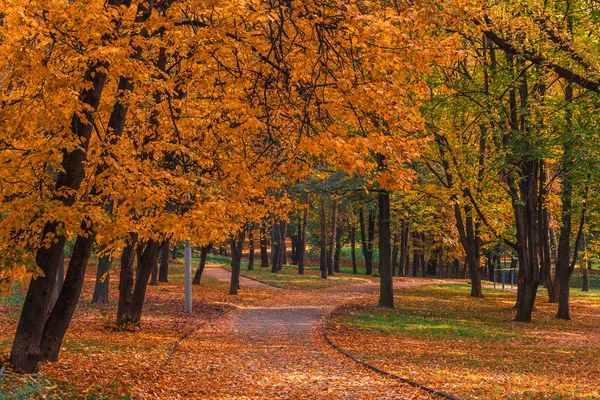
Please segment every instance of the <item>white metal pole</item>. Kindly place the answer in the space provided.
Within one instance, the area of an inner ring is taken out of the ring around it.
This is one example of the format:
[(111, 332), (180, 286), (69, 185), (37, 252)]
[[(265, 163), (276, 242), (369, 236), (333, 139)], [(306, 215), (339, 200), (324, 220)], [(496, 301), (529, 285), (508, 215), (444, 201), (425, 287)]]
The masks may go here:
[(185, 248), (184, 255), (185, 253), (184, 272), (184, 281), (185, 301), (184, 310), (187, 314), (192, 312), (192, 292), (191, 263), (192, 253), (189, 239), (185, 241)]

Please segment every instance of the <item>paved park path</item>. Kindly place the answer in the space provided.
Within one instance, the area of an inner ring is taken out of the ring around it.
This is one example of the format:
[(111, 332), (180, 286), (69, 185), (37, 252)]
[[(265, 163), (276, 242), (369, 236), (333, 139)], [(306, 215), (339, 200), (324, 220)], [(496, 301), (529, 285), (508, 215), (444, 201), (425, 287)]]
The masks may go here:
[[(203, 364), (196, 383), (199, 398), (230, 399), (280, 398), (285, 399), (425, 399), (435, 398), (432, 394), (375, 373), (346, 358), (328, 345), (322, 335), (321, 328), (322, 318), (337, 305), (354, 296), (379, 291), (378, 282), (311, 290), (293, 290), (279, 289), (241, 276), (241, 294), (247, 287), (270, 293), (267, 299), (232, 312), (215, 322), (199, 329), (183, 341), (179, 350), (190, 362)], [(229, 282), (230, 272), (224, 269), (206, 266), (205, 276)], [(194, 349), (200, 349), (202, 354), (210, 353), (210, 359), (194, 360)], [(395, 287), (414, 286), (420, 283), (395, 283)], [(383, 336), (372, 340), (386, 340)]]

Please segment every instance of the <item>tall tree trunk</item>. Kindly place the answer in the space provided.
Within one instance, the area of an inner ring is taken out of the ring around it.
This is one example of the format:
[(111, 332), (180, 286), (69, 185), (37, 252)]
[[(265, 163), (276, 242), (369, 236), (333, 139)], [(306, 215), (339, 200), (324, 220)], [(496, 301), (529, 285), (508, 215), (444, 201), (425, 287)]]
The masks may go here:
[(282, 246), (281, 229), (280, 230), (279, 218), (276, 218), (274, 222), (271, 227), (271, 273), (277, 273), (280, 269), (280, 264), (282, 260), (281, 250)]
[(298, 252), (298, 272), (301, 276), (304, 274), (306, 254), (306, 249), (308, 230), (308, 226), (310, 199), (310, 193), (307, 191), (305, 195), (306, 207), (304, 210), (302, 224), (302, 230), (300, 236)]
[(254, 248), (254, 235), (253, 228), (251, 225), (248, 230), (249, 238), (249, 246), (248, 267), (248, 271), (250, 271), (254, 270), (254, 257), (255, 253)]
[(139, 325), (140, 323), (148, 282), (153, 266), (157, 264), (158, 253), (160, 248), (160, 242), (150, 239), (146, 244), (142, 256), (139, 260), (140, 264), (138, 266), (138, 278), (135, 283), (133, 291), (131, 306), (130, 322), (135, 325)]
[(178, 243), (176, 241), (173, 245), (172, 252), (172, 258), (175, 262), (177, 259), (178, 250), (177, 247)]
[(326, 197), (322, 192), (320, 200), (320, 251), (320, 266), (321, 278), (327, 279), (327, 245), (327, 241), (326, 222), (327, 224), (326, 215)]
[[(402, 229), (400, 237), (400, 265), (399, 267), (402, 272), (402, 276), (407, 276), (409, 269), (409, 249), (410, 227), (410, 220), (402, 220)], [(416, 272), (413, 267), (413, 276), (416, 276)]]
[(359, 212), (360, 231), (361, 237), (361, 242), (363, 255), (365, 262), (365, 275), (372, 275), (373, 271), (373, 265), (372, 261), (373, 247), (374, 233), (375, 217), (373, 212), (369, 212), (368, 217), (368, 225), (365, 229), (364, 214), (364, 208), (361, 208)]
[(269, 241), (264, 223), (260, 226), (260, 245), (261, 267), (264, 268), (269, 268), (269, 262), (268, 251)]
[(354, 223), (352, 223), (350, 229), (351, 252), (352, 272), (352, 273), (356, 275), (358, 273), (357, 269), (356, 254), (356, 227)]
[(234, 238), (231, 239), (231, 251), (232, 255), (231, 268), (231, 275), (230, 288), (229, 295), (237, 295), (239, 287), (241, 264), (241, 259), (243, 251), (244, 236), (245, 230), (241, 229)]
[(413, 248), (413, 256), (412, 275), (413, 277), (417, 277), (418, 272), (420, 264), (420, 256), (418, 252)]
[(116, 322), (116, 326), (124, 326), (130, 323), (131, 306), (134, 281), (134, 275), (133, 266), (136, 253), (135, 249), (137, 242), (137, 234), (130, 234), (126, 246), (123, 250), (120, 262), (119, 298)]
[(111, 259), (109, 255), (105, 255), (100, 258), (98, 262), (98, 266), (96, 276), (96, 281), (94, 290), (91, 302), (97, 304), (108, 304), (109, 300), (110, 268), (111, 270)]
[(379, 233), (379, 263), (380, 285), (380, 294), (378, 307), (393, 308), (394, 304), (393, 293), (393, 284), (391, 264), (391, 240), (390, 217), (390, 200), (388, 191), (381, 190), (378, 195), (379, 209), (378, 227)]
[[(40, 348), (41, 357), (41, 361), (57, 361), (60, 348), (79, 299), (85, 276), (86, 268), (91, 254), (95, 236), (92, 232), (88, 231), (86, 237), (80, 236), (77, 237), (65, 278), (63, 287), (56, 303), (48, 317), (44, 327)], [(86, 225), (81, 225), (84, 230)]]
[(589, 275), (588, 268), (587, 266), (583, 269), (582, 274), (582, 291), (584, 292), (588, 292), (590, 291), (589, 284)]
[(200, 260), (194, 277), (193, 284), (199, 285), (200, 284), (202, 275), (205, 268), (208, 253), (212, 246), (210, 243), (209, 245), (203, 246), (201, 247)]
[(169, 258), (169, 254), (170, 240), (167, 239), (162, 243), (161, 248), (161, 259), (159, 273), (158, 281), (168, 283)]
[(327, 261), (328, 273), (329, 277), (334, 275), (334, 260), (335, 246), (335, 242), (337, 227), (337, 214), (339, 201), (337, 197), (334, 195), (332, 206), (331, 223), (331, 227)]
[(149, 285), (152, 286), (157, 286), (158, 284), (158, 255), (157, 257), (157, 262), (152, 266), (151, 271), (151, 275)]
[(398, 272), (398, 276), (402, 276), (401, 264), (401, 260), (399, 265), (397, 260), (400, 246), (398, 242), (399, 240), (398, 235), (394, 233), (393, 238), (393, 243), (391, 255), (391, 260), (392, 276), (396, 276), (396, 268), (397, 266), (399, 270)]
[(335, 250), (334, 257), (334, 272), (340, 273), (341, 269), (340, 268), (340, 262), (341, 252), (343, 245), (343, 240), (344, 232), (341, 226), (340, 227), (339, 223), (336, 229)]
[(373, 271), (373, 264), (374, 242), (375, 234), (376, 212), (369, 212), (368, 221), (368, 242), (369, 264), (369, 268), (368, 275), (371, 275)]
[(279, 254), (280, 260), (278, 266), (278, 271), (282, 270), (283, 265), (287, 265), (287, 246), (286, 242), (288, 230), (288, 222), (282, 219), (279, 224), (280, 234), (281, 242), (280, 240)]
[(49, 313), (56, 303), (57, 300), (64, 283), (64, 275), (65, 257), (64, 252), (61, 257), (58, 267), (56, 285), (55, 283), (51, 299), (51, 305), (48, 311)]
[(298, 262), (298, 246), (299, 240), (301, 233), (301, 216), (297, 215), (295, 227), (290, 228), (288, 224), (288, 229), (290, 233), (289, 235), (291, 243), (291, 263), (296, 266)]
[[(43, 241), (52, 238), (48, 247), (43, 246), (36, 252), (36, 264), (43, 274), (31, 280), (17, 327), (9, 360), (10, 364), (18, 371), (26, 373), (32, 373), (37, 371), (40, 354), (40, 342), (48, 314), (52, 292), (56, 282), (58, 266), (64, 249), (66, 238), (60, 234), (58, 221), (52, 221), (45, 224), (42, 235)], [(80, 114), (75, 112), (71, 119), (71, 130), (77, 137), (79, 145), (70, 150), (63, 149), (62, 169), (58, 174), (55, 187), (57, 195), (55, 199), (62, 202), (63, 206), (70, 207), (75, 203), (75, 194), (78, 190), (85, 175), (84, 166), (86, 161), (92, 126), (88, 121), (94, 120), (92, 114), (98, 107), (106, 79), (106, 75), (102, 70), (107, 66), (99, 61), (89, 66), (84, 76), (84, 81), (90, 85), (79, 96), (80, 102), (88, 107)]]

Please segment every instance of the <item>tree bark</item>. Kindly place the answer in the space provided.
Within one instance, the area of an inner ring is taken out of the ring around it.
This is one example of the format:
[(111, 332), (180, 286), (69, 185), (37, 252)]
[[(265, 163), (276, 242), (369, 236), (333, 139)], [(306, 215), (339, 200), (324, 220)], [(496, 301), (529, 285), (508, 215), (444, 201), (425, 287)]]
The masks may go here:
[(244, 234), (245, 230), (241, 229), (235, 237), (231, 241), (231, 250), (232, 254), (231, 269), (231, 275), (230, 288), (229, 295), (237, 295), (239, 287), (241, 264), (241, 260), (243, 249), (244, 238)]
[(340, 268), (340, 262), (341, 252), (343, 245), (343, 240), (344, 232), (341, 226), (340, 227), (339, 223), (336, 229), (336, 238), (334, 258), (334, 272), (340, 273), (341, 269)]
[(394, 308), (393, 285), (391, 262), (391, 240), (390, 217), (390, 200), (388, 191), (381, 190), (378, 195), (379, 209), (378, 217), (379, 243), (379, 263), (380, 285), (380, 294), (378, 307)]
[(365, 275), (372, 275), (373, 271), (373, 265), (372, 261), (373, 247), (374, 233), (375, 217), (373, 212), (369, 212), (368, 219), (368, 226), (365, 230), (364, 215), (364, 210), (362, 207), (359, 212), (360, 231), (361, 237), (361, 242), (363, 255), (365, 262)]
[(299, 240), (298, 253), (298, 273), (303, 276), (305, 268), (306, 249), (308, 230), (308, 226), (310, 198), (310, 192), (306, 191), (305, 198), (306, 206), (304, 210), (302, 224), (302, 229)]
[(320, 266), (321, 278), (327, 279), (327, 253), (326, 249), (327, 247), (326, 216), (326, 201), (325, 194), (321, 194), (320, 203), (320, 260)]
[(200, 284), (202, 275), (205, 268), (207, 257), (209, 251), (212, 246), (210, 243), (209, 245), (203, 246), (201, 247), (200, 260), (194, 277), (193, 284), (199, 285)]
[(283, 265), (287, 265), (287, 246), (286, 241), (288, 234), (288, 224), (286, 220), (281, 220), (279, 225), (281, 242), (280, 243), (279, 252), (280, 260), (278, 266), (278, 271), (282, 270)]
[(255, 253), (254, 248), (254, 234), (252, 226), (250, 226), (248, 230), (249, 238), (249, 246), (248, 267), (248, 271), (250, 271), (254, 270), (254, 257)]
[(109, 300), (110, 268), (111, 270), (111, 260), (110, 256), (106, 255), (100, 258), (98, 265), (96, 276), (96, 281), (94, 291), (91, 302), (97, 304), (108, 304)]
[(264, 268), (269, 268), (269, 261), (268, 252), (269, 240), (267, 235), (266, 228), (264, 224), (262, 224), (260, 230), (260, 245), (261, 267)]
[(162, 243), (161, 248), (161, 259), (159, 273), (158, 281), (168, 283), (169, 258), (169, 254), (170, 240), (167, 239)]
[(334, 275), (334, 258), (336, 237), (337, 225), (337, 214), (339, 201), (334, 194), (334, 198), (332, 203), (331, 226), (330, 236), (327, 261), (328, 273), (329, 277)]
[(148, 285), (148, 282), (153, 266), (157, 264), (158, 252), (160, 248), (160, 243), (150, 238), (146, 244), (138, 265), (139, 273), (133, 291), (131, 306), (130, 322), (135, 325), (139, 325), (141, 320), (141, 316), (145, 299), (146, 290)]
[(277, 217), (271, 227), (271, 273), (277, 273), (281, 269), (280, 265), (282, 261), (281, 249), (282, 247), (281, 241), (282, 242), (280, 225)]
[(77, 237), (65, 278), (63, 287), (60, 293), (57, 301), (46, 321), (43, 332), (40, 345), (41, 361), (57, 361), (59, 351), (73, 314), (80, 297), (87, 265), (91, 254), (95, 236), (89, 229), (86, 237), (82, 236)]
[(117, 326), (122, 327), (128, 325), (130, 322), (131, 307), (134, 282), (134, 275), (133, 266), (136, 253), (135, 249), (137, 240), (137, 236), (134, 234), (130, 234), (129, 241), (123, 250), (121, 258), (119, 289), (119, 298), (116, 323)]
[[(43, 246), (36, 252), (36, 263), (43, 275), (31, 280), (24, 303), (15, 335), (9, 361), (16, 371), (27, 373), (37, 372), (40, 353), (40, 343), (49, 309), (53, 288), (56, 283), (58, 266), (63, 252), (66, 238), (57, 232), (59, 225), (56, 220), (45, 224), (42, 235), (43, 240), (49, 237), (53, 237), (48, 247)], [(93, 119), (92, 114), (98, 107), (106, 79), (106, 75), (102, 70), (106, 66), (99, 61), (89, 66), (83, 79), (89, 84), (89, 88), (82, 91), (79, 97), (80, 102), (87, 106), (81, 118), (79, 113), (72, 114), (71, 123), (71, 131), (78, 137), (79, 145), (71, 150), (63, 149), (62, 169), (58, 174), (55, 187), (57, 193), (55, 199), (62, 202), (65, 207), (71, 207), (75, 202), (75, 194), (80, 186), (85, 174), (84, 170), (92, 127), (89, 122)]]
[(357, 269), (356, 252), (356, 227), (354, 223), (353, 222), (350, 229), (351, 251), (352, 273), (356, 275), (358, 273)]
[(398, 266), (398, 276), (404, 276), (402, 275), (401, 266), (401, 260), (399, 264), (397, 260), (400, 246), (398, 242), (398, 235), (394, 233), (393, 238), (393, 242), (391, 260), (392, 276), (396, 276), (396, 269)]

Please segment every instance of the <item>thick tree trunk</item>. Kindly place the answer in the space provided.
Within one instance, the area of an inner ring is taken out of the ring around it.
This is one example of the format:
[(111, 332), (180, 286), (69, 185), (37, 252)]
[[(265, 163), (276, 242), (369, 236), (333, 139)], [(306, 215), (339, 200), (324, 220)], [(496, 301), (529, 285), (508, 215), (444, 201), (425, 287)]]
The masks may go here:
[(306, 206), (304, 210), (302, 224), (302, 229), (299, 240), (298, 253), (298, 272), (301, 276), (304, 274), (306, 254), (306, 249), (308, 230), (309, 208), (310, 193), (307, 191), (305, 196)]
[(209, 251), (212, 246), (210, 243), (209, 245), (203, 246), (201, 247), (200, 258), (198, 266), (194, 277), (193, 284), (199, 285), (200, 284), (204, 269), (206, 264), (207, 256)]
[(57, 300), (64, 283), (64, 276), (65, 256), (63, 251), (58, 267), (56, 284), (54, 286), (50, 303), (50, 307), (49, 307), (48, 311), (49, 313), (56, 303)]
[(390, 200), (388, 192), (381, 190), (378, 195), (379, 209), (378, 227), (379, 233), (379, 263), (380, 285), (380, 294), (378, 307), (393, 308), (394, 304), (393, 291), (393, 284), (391, 264), (391, 240), (390, 217)]
[(95, 236), (92, 232), (88, 231), (86, 237), (78, 236), (75, 243), (62, 289), (59, 295), (58, 299), (45, 324), (40, 347), (41, 361), (57, 361), (59, 351), (73, 314), (78, 303), (85, 276), (86, 269), (91, 254)]
[(230, 288), (229, 295), (237, 295), (239, 287), (241, 264), (241, 259), (243, 251), (244, 236), (245, 230), (241, 229), (235, 237), (231, 241), (231, 251), (232, 255), (231, 268), (231, 275)]
[(169, 254), (170, 240), (165, 240), (161, 246), (161, 259), (159, 273), (158, 281), (168, 283), (169, 258)]
[(116, 323), (117, 326), (124, 326), (130, 323), (130, 318), (132, 297), (134, 282), (134, 275), (133, 266), (136, 253), (135, 249), (136, 245), (137, 239), (135, 234), (130, 234), (129, 242), (127, 244), (122, 253), (120, 265), (119, 298)]
[(151, 275), (149, 285), (152, 286), (157, 286), (158, 284), (158, 255), (157, 257), (157, 262), (152, 266), (151, 271)]
[[(41, 247), (36, 254), (36, 263), (43, 275), (31, 280), (14, 338), (9, 361), (16, 371), (27, 373), (37, 372), (40, 353), (39, 348), (50, 304), (53, 289), (56, 282), (58, 266), (64, 247), (66, 238), (58, 233), (58, 223), (54, 221), (45, 224), (42, 235), (43, 241), (52, 236), (49, 247)], [(84, 168), (92, 127), (88, 121), (93, 120), (92, 113), (98, 107), (106, 79), (106, 74), (101, 70), (106, 67), (103, 63), (98, 62), (88, 67), (83, 80), (89, 83), (89, 88), (83, 91), (79, 97), (80, 102), (88, 107), (83, 112), (83, 119), (78, 112), (71, 117), (71, 131), (78, 137), (79, 145), (70, 150), (63, 150), (62, 169), (58, 175), (55, 187), (56, 193), (60, 193), (57, 198), (66, 207), (72, 206), (75, 201), (75, 194), (80, 186), (85, 174)]]
[(91, 302), (97, 304), (108, 304), (109, 300), (110, 268), (111, 270), (111, 260), (110, 256), (106, 255), (100, 258), (98, 262), (98, 266), (96, 276), (96, 281), (94, 290)]
[(326, 216), (326, 199), (325, 194), (321, 194), (320, 203), (320, 266), (321, 278), (327, 279), (327, 247)]
[(160, 248), (160, 243), (154, 240), (150, 239), (147, 243), (140, 259), (138, 278), (135, 283), (132, 298), (131, 307), (130, 322), (135, 325), (139, 325), (140, 323), (148, 282), (153, 266), (157, 264), (158, 252)]

